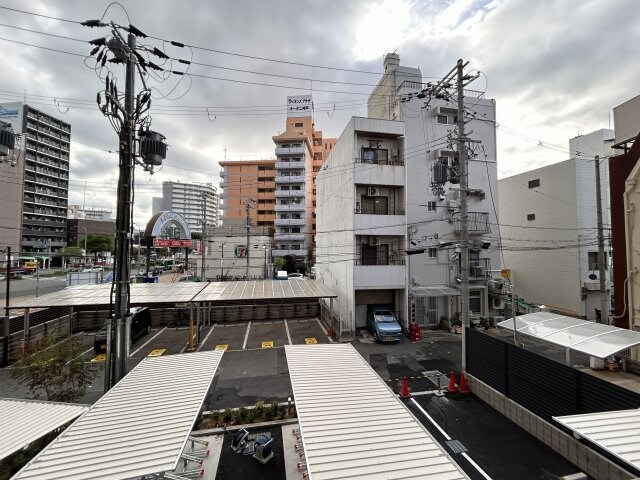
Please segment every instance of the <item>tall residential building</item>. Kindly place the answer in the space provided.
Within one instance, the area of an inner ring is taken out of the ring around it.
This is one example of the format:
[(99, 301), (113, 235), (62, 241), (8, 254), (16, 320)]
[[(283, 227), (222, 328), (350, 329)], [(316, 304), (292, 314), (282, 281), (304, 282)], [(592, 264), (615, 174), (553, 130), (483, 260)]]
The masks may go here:
[(88, 207), (84, 207), (80, 205), (69, 205), (68, 212), (68, 220), (75, 219), (91, 220), (104, 221), (112, 221), (112, 211), (108, 209), (104, 209)]
[(221, 210), (221, 223), (226, 226), (241, 225), (246, 225), (246, 217), (247, 213), (246, 202), (250, 200), (249, 217), (250, 225), (268, 228), (269, 235), (273, 237), (275, 214), (274, 210), (275, 202), (275, 160), (259, 160), (225, 161), (218, 162), (222, 169), (220, 175), (222, 179), (221, 186), (222, 192), (220, 196), (222, 201)]
[(206, 204), (206, 218), (207, 226), (214, 227), (218, 225), (218, 195), (216, 187), (208, 183), (188, 183), (165, 181), (162, 186), (163, 193), (163, 197), (153, 197), (152, 202), (153, 214), (163, 211), (173, 211), (182, 215), (187, 222), (192, 232), (202, 233), (203, 229), (204, 209)]
[[(500, 217), (504, 267), (510, 269), (517, 295), (525, 301), (542, 304), (559, 313), (594, 320), (600, 307), (595, 167), (591, 157), (598, 154), (602, 159), (610, 155), (614, 132), (603, 129), (570, 140), (570, 152), (580, 156), (499, 180), (500, 200)], [(604, 223), (609, 224), (608, 168), (606, 160), (601, 160), (601, 193)], [(610, 243), (605, 235), (605, 259), (607, 296), (610, 289)]]
[(276, 246), (273, 252), (273, 257), (292, 257), (298, 265), (314, 264), (316, 219), (316, 197), (315, 180), (327, 156), (333, 148), (337, 140), (333, 138), (323, 138), (322, 132), (315, 129), (312, 116), (313, 105), (311, 96), (289, 96), (287, 100), (287, 117), (284, 132), (273, 137), (276, 157), (275, 166), (275, 229), (274, 238)]
[(2, 223), (20, 231), (19, 251), (24, 254), (40, 254), (51, 255), (66, 245), (67, 236), (66, 227), (68, 198), (70, 137), (71, 125), (24, 103), (5, 103), (0, 106), (0, 119), (11, 124), (15, 133), (21, 134), (16, 166), (10, 177), (3, 175), (0, 179), (0, 189), (2, 196), (0, 216), (9, 219)]

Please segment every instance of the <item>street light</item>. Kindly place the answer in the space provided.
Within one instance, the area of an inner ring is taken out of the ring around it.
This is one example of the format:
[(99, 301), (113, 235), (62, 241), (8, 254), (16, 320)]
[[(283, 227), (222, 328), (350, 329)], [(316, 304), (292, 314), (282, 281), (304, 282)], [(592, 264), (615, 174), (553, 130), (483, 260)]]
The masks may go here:
[[(85, 232), (84, 239), (84, 255), (86, 258), (87, 254), (87, 237), (88, 233), (86, 228), (82, 226), (80, 226), (84, 231)], [(86, 263), (86, 259), (85, 257), (85, 261)]]

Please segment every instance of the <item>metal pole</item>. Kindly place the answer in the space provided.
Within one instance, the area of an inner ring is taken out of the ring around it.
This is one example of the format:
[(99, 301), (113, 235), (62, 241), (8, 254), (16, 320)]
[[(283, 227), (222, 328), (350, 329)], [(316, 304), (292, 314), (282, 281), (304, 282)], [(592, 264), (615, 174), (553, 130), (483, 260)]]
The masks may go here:
[(600, 300), (601, 309), (600, 318), (600, 322), (608, 324), (608, 314), (609, 310), (607, 301), (606, 286), (605, 252), (604, 247), (603, 217), (601, 191), (600, 166), (599, 156), (597, 154), (594, 159), (595, 167), (596, 190), (597, 212), (597, 219), (598, 259), (599, 278)]
[(468, 180), (466, 146), (465, 130), (464, 93), (464, 67), (462, 59), (457, 60), (457, 96), (458, 106), (457, 121), (458, 133), (457, 146), (460, 176), (460, 220), (461, 242), (461, 276), (462, 310), (461, 314), (462, 328), (462, 370), (466, 371), (466, 328), (469, 327), (469, 262), (468, 239), (468, 221), (467, 198)]
[(133, 53), (136, 47), (136, 37), (132, 34), (128, 34), (128, 57), (126, 65), (125, 104), (125, 116), (120, 135), (119, 157), (120, 167), (118, 186), (116, 230), (116, 262), (114, 275), (115, 289), (115, 314), (116, 328), (112, 328), (112, 340), (114, 348), (107, 350), (107, 364), (105, 384), (105, 390), (109, 389), (125, 376), (127, 372), (127, 359), (125, 354), (129, 340), (126, 336), (126, 319), (129, 308), (129, 294), (130, 248), (132, 172), (133, 168), (133, 115), (135, 60)]
[(250, 208), (250, 199), (247, 199), (245, 203), (246, 203), (246, 274), (245, 276), (247, 280), (249, 278), (250, 258), (250, 250), (249, 246), (250, 238), (250, 214), (249, 216)]
[(37, 299), (39, 295), (39, 261), (36, 257), (36, 290), (35, 295)]
[(146, 257), (146, 272), (145, 276), (149, 278), (150, 261), (151, 245), (150, 247), (151, 240), (152, 242), (151, 237), (146, 237), (146, 244), (147, 248)]
[(8, 320), (9, 316), (9, 309), (10, 289), (11, 267), (11, 247), (7, 247), (7, 254), (6, 277), (6, 281), (5, 304), (5, 314)]
[(263, 245), (264, 255), (264, 278), (266, 281), (267, 277), (267, 249), (266, 245)]
[(220, 265), (221, 273), (221, 280), (224, 281), (224, 247), (225, 243), (223, 242), (222, 242), (220, 247), (221, 251)]
[(203, 228), (201, 242), (201, 253), (202, 257), (201, 274), (201, 281), (205, 281), (205, 263), (207, 243), (206, 241), (207, 235), (206, 229), (207, 229), (206, 215), (207, 199), (207, 192), (203, 192), (203, 223), (202, 221)]

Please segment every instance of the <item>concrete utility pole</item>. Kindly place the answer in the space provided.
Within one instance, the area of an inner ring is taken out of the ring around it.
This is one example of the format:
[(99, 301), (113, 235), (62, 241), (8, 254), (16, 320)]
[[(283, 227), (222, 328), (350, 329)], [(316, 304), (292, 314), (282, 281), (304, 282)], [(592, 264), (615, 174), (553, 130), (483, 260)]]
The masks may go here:
[(203, 191), (203, 215), (202, 224), (203, 228), (201, 242), (201, 250), (202, 260), (200, 280), (205, 282), (205, 264), (207, 243), (206, 238), (207, 240), (207, 197), (208, 193)]
[(250, 220), (250, 210), (252, 207), (253, 198), (249, 198), (245, 201), (246, 215), (246, 252), (245, 250), (246, 256), (246, 276), (247, 281), (249, 279), (250, 265), (250, 227), (251, 229)]
[(596, 191), (597, 211), (597, 228), (598, 250), (599, 287), (600, 291), (600, 322), (608, 324), (608, 314), (609, 310), (606, 291), (606, 273), (603, 224), (602, 213), (601, 183), (600, 176), (600, 157), (596, 155), (594, 160), (595, 166)]
[(466, 328), (469, 327), (469, 283), (468, 216), (467, 194), (468, 192), (468, 170), (466, 146), (465, 129), (464, 94), (464, 65), (462, 59), (457, 60), (457, 100), (458, 104), (457, 123), (458, 132), (457, 143), (458, 158), (460, 173), (460, 220), (461, 242), (461, 285), (462, 303), (461, 307), (462, 339), (462, 370), (466, 371)]
[(2, 365), (3, 367), (8, 365), (9, 354), (10, 314), (9, 308), (11, 268), (11, 247), (8, 246), (5, 250), (7, 262), (6, 267), (6, 273), (5, 312), (5, 316), (0, 333), (3, 338), (3, 348)]

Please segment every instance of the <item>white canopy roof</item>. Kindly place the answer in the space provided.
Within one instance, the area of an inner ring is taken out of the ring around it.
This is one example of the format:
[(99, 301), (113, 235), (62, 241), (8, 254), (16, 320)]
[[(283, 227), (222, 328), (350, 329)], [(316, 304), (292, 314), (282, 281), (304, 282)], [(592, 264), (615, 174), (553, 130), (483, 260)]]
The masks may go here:
[(467, 479), (461, 470), (352, 346), (348, 344), (319, 344), (315, 345), (286, 345), (285, 348), (310, 480), (333, 480), (359, 478), (370, 480), (423, 478), (438, 479)]
[(17, 399), (0, 399), (0, 411), (3, 417), (0, 433), (0, 460), (25, 447), (56, 429), (73, 420), (88, 410), (89, 406), (54, 402)]
[(572, 430), (576, 436), (581, 437), (593, 443), (627, 463), (636, 469), (640, 470), (640, 409), (634, 409), (587, 414), (552, 417), (559, 423)]
[[(640, 332), (620, 328), (612, 326), (546, 312), (537, 312), (516, 317), (516, 332), (539, 339), (595, 357), (603, 359), (627, 349), (640, 344)], [(499, 327), (513, 331), (513, 318), (499, 323)]]
[(17, 474), (13, 479), (45, 478), (49, 480), (122, 479), (173, 471), (177, 465), (184, 447), (214, 376), (222, 355), (222, 351), (203, 352), (152, 358), (147, 357), (124, 378)]

